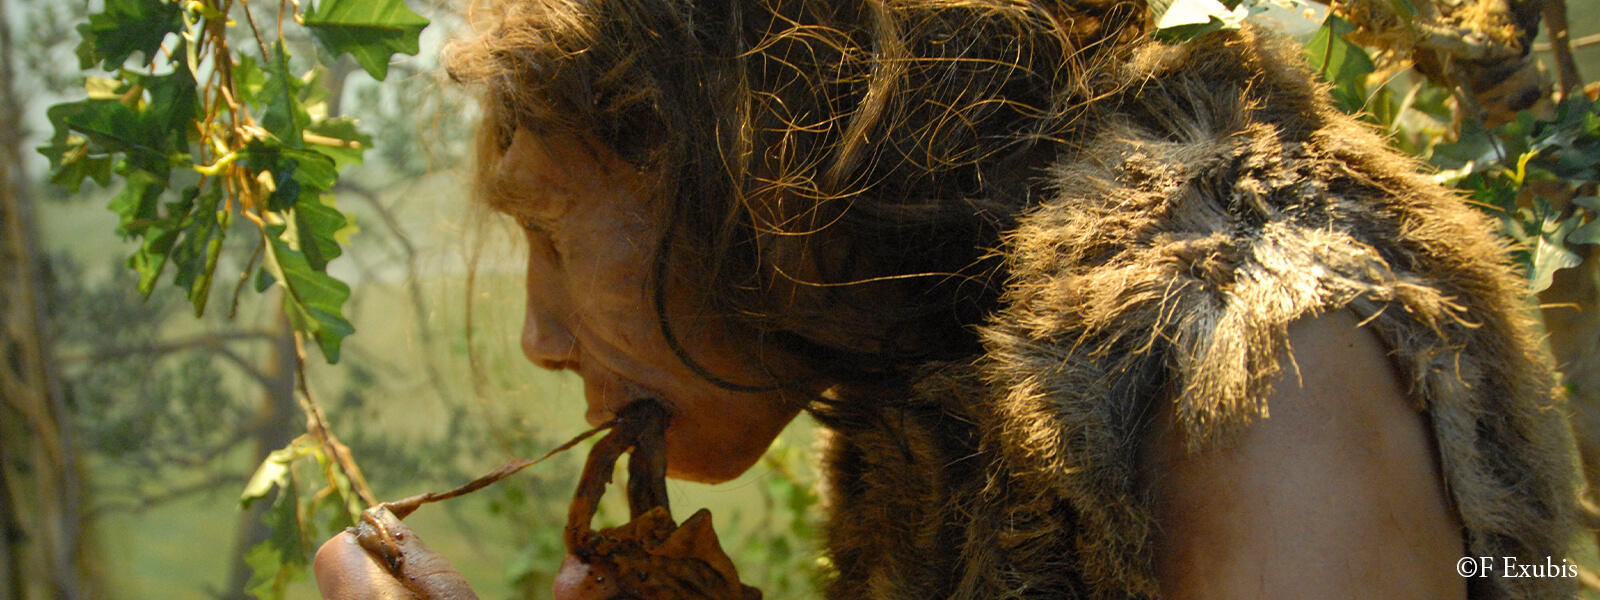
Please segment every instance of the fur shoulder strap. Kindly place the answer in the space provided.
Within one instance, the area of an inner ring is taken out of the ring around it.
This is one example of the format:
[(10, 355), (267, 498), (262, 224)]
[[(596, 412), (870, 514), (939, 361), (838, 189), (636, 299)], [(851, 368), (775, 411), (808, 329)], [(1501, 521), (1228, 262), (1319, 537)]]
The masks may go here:
[[(1575, 498), (1570, 434), (1555, 408), (1558, 396), (1554, 371), (1540, 349), (1520, 278), (1511, 270), (1487, 220), (1386, 150), (1382, 139), (1330, 108), (1291, 50), (1240, 31), (1177, 47), (1152, 44), (1128, 71), (1135, 80), (1123, 94), (1105, 101), (1104, 125), (1074, 145), (1048, 175), (1054, 198), (1026, 214), (1004, 248), (1012, 277), (1002, 310), (984, 332), (988, 352), (982, 371), (996, 393), (979, 415), (1009, 482), (990, 489), (1049, 490), (1043, 497), (990, 497), (991, 503), (1048, 512), (1065, 505), (1077, 514), (1076, 553), (1094, 598), (1154, 595), (1147, 492), (1139, 488), (1136, 459), (1148, 409), (1173, 410), (1194, 451), (1217, 446), (1265, 414), (1291, 322), (1335, 310), (1353, 310), (1384, 338), (1418, 405), (1430, 416), (1450, 494), (1460, 510), (1473, 554), (1561, 560), (1573, 530)], [(1549, 598), (1570, 593), (1570, 579), (1503, 579), (1492, 582), (1506, 598)]]

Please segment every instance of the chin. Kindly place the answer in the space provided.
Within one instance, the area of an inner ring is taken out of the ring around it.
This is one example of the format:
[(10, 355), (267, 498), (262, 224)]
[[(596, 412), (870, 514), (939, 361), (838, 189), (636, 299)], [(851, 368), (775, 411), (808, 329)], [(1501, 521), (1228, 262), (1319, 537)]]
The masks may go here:
[(701, 446), (695, 448), (698, 452), (674, 452), (677, 446), (669, 440), (667, 455), (668, 461), (667, 478), (710, 484), (722, 483), (736, 478), (751, 468), (760, 458), (762, 453), (758, 452), (749, 456), (705, 455), (708, 448)]

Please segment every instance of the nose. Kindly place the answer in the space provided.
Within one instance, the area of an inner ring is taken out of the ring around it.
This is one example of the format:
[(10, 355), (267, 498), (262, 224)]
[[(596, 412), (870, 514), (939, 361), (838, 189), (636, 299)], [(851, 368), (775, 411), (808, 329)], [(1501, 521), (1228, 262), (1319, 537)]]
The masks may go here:
[[(575, 369), (579, 366), (579, 352), (575, 337), (566, 324), (572, 313), (559, 272), (545, 247), (536, 243), (531, 250), (526, 281), (527, 301), (525, 321), (521, 337), (521, 346), (526, 357), (534, 364), (550, 370)], [(530, 233), (530, 241), (539, 242)]]
[(578, 356), (576, 340), (570, 331), (562, 322), (561, 318), (544, 307), (540, 306), (537, 300), (530, 298), (524, 326), (521, 337), (521, 345), (526, 358), (542, 368), (553, 370), (574, 369), (578, 366)]

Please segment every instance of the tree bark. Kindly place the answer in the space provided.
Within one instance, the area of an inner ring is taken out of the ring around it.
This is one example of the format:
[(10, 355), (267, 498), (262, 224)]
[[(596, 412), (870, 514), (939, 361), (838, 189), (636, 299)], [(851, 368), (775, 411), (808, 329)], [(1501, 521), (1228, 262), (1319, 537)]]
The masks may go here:
[[(298, 363), (293, 331), (286, 314), (280, 311), (275, 322), (270, 356), (264, 370), (261, 400), (251, 427), (243, 433), (253, 438), (252, 466), (259, 464), (272, 452), (284, 447), (304, 430), (304, 417), (295, 396)], [(260, 500), (239, 514), (226, 594), (223, 598), (227, 600), (247, 600), (254, 598), (245, 591), (253, 573), (245, 561), (245, 556), (253, 547), (267, 539), (271, 533), (261, 518), (272, 503)]]
[(1565, 0), (1544, 0), (1543, 14), (1548, 32), (1552, 54), (1557, 66), (1559, 87), (1557, 99), (1564, 99), (1576, 89), (1580, 94), (1584, 85), (1573, 54), (1567, 17), (1567, 9)]
[(0, 371), (0, 479), (6, 512), (0, 523), (4, 530), (3, 573), (12, 580), (0, 583), (0, 593), (22, 598), (84, 598), (88, 571), (84, 555), (80, 478), (69, 418), (51, 359), (39, 255), (36, 249), (29, 181), (22, 163), (22, 109), (15, 87), (14, 51), (5, 6), (0, 4), (0, 328), (0, 355), (5, 359)]

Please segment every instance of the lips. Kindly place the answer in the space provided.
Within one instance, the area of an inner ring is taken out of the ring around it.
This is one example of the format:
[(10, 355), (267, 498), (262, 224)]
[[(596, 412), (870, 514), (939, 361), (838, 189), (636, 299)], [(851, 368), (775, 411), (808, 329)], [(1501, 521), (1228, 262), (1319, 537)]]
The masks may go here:
[(579, 375), (583, 379), (586, 404), (585, 420), (592, 425), (597, 426), (612, 419), (617, 411), (634, 401), (645, 398), (655, 398), (671, 410), (671, 402), (660, 392), (625, 379), (610, 371), (602, 373), (580, 371)]

